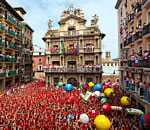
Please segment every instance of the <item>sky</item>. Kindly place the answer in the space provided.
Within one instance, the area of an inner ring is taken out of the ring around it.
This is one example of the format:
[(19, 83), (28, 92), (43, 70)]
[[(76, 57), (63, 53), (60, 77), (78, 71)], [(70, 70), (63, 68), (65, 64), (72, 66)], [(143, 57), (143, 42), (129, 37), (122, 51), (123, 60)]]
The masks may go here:
[[(22, 7), (26, 10), (27, 14), (24, 17), (24, 19), (34, 31), (33, 36), (33, 44), (43, 48), (45, 48), (45, 44), (42, 39), (47, 31), (48, 29), (48, 21), (50, 18), (53, 22), (52, 25), (52, 29), (58, 29), (59, 27), (58, 23), (60, 19), (61, 15), (63, 11), (68, 9), (72, 3), (75, 8), (79, 8), (83, 10), (84, 16), (87, 21), (86, 26), (90, 26), (91, 24), (91, 20), (96, 13), (99, 17), (98, 26), (102, 33), (106, 34), (106, 35), (102, 41), (102, 45), (103, 59), (105, 56), (105, 52), (110, 50), (111, 54), (111, 58), (118, 58), (118, 35), (117, 14), (117, 10), (114, 8), (117, 1), (118, 0), (7, 0), (8, 3), (13, 7)], [(35, 48), (36, 51), (39, 48)]]

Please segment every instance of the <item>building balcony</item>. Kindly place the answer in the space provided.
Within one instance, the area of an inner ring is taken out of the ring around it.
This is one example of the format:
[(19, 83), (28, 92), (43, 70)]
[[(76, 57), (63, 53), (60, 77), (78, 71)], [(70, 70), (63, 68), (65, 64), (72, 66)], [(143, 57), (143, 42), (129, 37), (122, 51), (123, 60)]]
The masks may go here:
[(10, 48), (15, 49), (16, 48), (15, 45), (10, 43), (9, 46)]
[(5, 43), (2, 41), (0, 41), (0, 46), (5, 46)]
[(7, 58), (9, 59), (5, 62), (16, 62), (16, 58)]
[(4, 56), (0, 56), (0, 62), (5, 62), (5, 57)]
[(20, 47), (18, 47), (18, 51), (21, 51), (22, 53), (22, 48)]
[(130, 36), (128, 39), (128, 45), (134, 43), (135, 39), (135, 37), (134, 36)]
[(130, 23), (134, 22), (134, 13), (132, 13), (131, 15), (130, 13), (128, 20), (128, 24), (132, 24)]
[(140, 66), (138, 67), (150, 68), (150, 59), (146, 59), (148, 60), (140, 60)]
[(142, 3), (142, 8), (146, 8), (150, 6), (150, 1), (148, 0), (143, 0)]
[(0, 78), (5, 77), (5, 72), (0, 72)]
[(5, 28), (2, 24), (0, 27), (0, 32), (3, 33), (5, 29)]
[(16, 32), (14, 32), (9, 29), (8, 28), (8, 33), (12, 35), (13, 36), (17, 35), (14, 33)]
[(24, 39), (19, 35), (17, 35), (17, 38), (22, 41)]
[(67, 53), (68, 54), (73, 54), (73, 49), (72, 48), (68, 48)]
[(137, 4), (135, 8), (135, 16), (138, 17), (141, 13), (142, 15), (142, 8), (141, 4)]
[(142, 31), (138, 31), (140, 32), (136, 32), (135, 36), (134, 34), (135, 42), (139, 42), (142, 41), (142, 36), (143, 38)]
[(144, 26), (143, 31), (143, 37), (146, 38), (150, 37), (150, 23), (148, 23), (148, 24)]
[(12, 24), (16, 24), (15, 18), (14, 20), (9, 14), (8, 16), (8, 20), (11, 21)]
[(90, 53), (88, 54), (93, 53), (94, 53), (94, 47), (90, 48), (86, 47), (88, 48), (84, 48), (84, 53), (88, 53), (86, 54)]
[(18, 74), (23, 74), (23, 71), (22, 70), (18, 70)]
[(21, 24), (17, 23), (17, 25), (22, 31), (23, 27)]
[(9, 71), (8, 74), (8, 76), (11, 76), (16, 75), (16, 71)]
[(58, 48), (51, 48), (51, 54), (60, 54), (60, 49)]
[(84, 66), (80, 67), (73, 67), (59, 66), (55, 66), (53, 67), (47, 67), (43, 69), (45, 71), (43, 72), (50, 73), (102, 73), (102, 67), (91, 66), (87, 67), (82, 67)]
[(121, 66), (124, 67), (128, 67), (128, 61), (126, 60), (122, 61), (121, 62)]
[(124, 47), (128, 46), (128, 40), (124, 40)]
[(124, 28), (127, 29), (128, 27), (128, 21), (129, 20), (125, 19)]
[(18, 62), (23, 62), (23, 60), (22, 59), (18, 59)]

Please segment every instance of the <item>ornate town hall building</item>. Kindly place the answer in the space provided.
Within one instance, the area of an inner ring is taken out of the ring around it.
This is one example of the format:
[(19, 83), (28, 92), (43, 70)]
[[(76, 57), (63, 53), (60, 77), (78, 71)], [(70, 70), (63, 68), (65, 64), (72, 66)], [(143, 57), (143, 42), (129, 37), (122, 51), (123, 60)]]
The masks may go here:
[(102, 76), (101, 57), (102, 53), (101, 46), (101, 41), (104, 37), (105, 35), (101, 33), (99, 29), (97, 24), (98, 20), (98, 16), (95, 15), (93, 20), (91, 20), (91, 25), (92, 26), (88, 27), (85, 26), (86, 22), (84, 15), (81, 9), (76, 9), (71, 5), (69, 10), (67, 11), (63, 11), (60, 21), (58, 22), (60, 26), (58, 30), (52, 30), (51, 25), (52, 21), (50, 20), (49, 19), (48, 26), (48, 31), (43, 39), (45, 41), (46, 45), (46, 65), (44, 69), (46, 77), (46, 81), (48, 85), (51, 84), (57, 84), (59, 81), (67, 83), (71, 83), (73, 86), (77, 86), (80, 82), (88, 82), (92, 81), (96, 83), (101, 82)]

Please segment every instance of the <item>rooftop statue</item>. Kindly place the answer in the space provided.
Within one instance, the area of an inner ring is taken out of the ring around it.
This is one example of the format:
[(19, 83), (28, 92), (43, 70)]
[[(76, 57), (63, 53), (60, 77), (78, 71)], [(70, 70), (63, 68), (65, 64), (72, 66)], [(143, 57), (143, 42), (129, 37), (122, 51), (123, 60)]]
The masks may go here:
[(49, 20), (48, 23), (48, 30), (51, 30), (52, 24), (53, 21)]
[(92, 17), (95, 19), (91, 20), (91, 26), (94, 27), (98, 27), (97, 23), (98, 21), (98, 16), (96, 14)]

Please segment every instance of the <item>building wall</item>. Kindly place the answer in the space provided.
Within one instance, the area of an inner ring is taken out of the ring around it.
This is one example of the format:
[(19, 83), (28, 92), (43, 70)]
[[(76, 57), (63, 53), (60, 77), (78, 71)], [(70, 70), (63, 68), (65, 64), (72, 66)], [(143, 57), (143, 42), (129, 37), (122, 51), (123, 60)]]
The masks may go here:
[[(72, 14), (71, 11), (75, 11), (74, 10), (70, 10), (70, 15), (66, 15), (64, 12), (63, 14), (60, 21), (59, 22), (60, 28), (56, 30), (52, 30), (50, 27), (43, 40), (44, 39), (46, 46), (46, 66), (54, 65), (57, 62), (59, 66), (63, 66), (68, 67), (69, 63), (71, 62), (75, 62), (75, 66), (80, 65), (84, 65), (88, 62), (86, 61), (91, 61), (93, 65), (101, 65), (101, 52), (102, 54), (101, 45), (101, 40), (103, 39), (103, 35), (98, 28), (97, 23), (97, 22), (93, 22), (90, 28), (85, 26), (86, 21), (84, 18), (83, 12), (76, 15)], [(77, 74), (69, 72), (69, 74), (67, 73), (57, 72), (59, 73), (55, 74), (51, 72), (46, 72), (46, 81), (50, 83), (54, 81), (54, 77), (58, 77), (62, 74), (62, 80), (63, 82), (67, 82), (69, 78), (73, 78), (77, 80), (78, 82), (81, 81), (81, 76), (82, 74), (82, 79), (84, 82), (87, 77), (88, 74), (90, 78), (92, 78), (95, 83), (97, 81), (93, 78), (97, 75), (100, 83), (101, 79), (101, 72), (100, 72), (96, 74), (89, 75), (89, 73), (86, 74), (76, 73)], [(77, 46), (77, 42), (79, 45), (79, 51), (80, 55), (78, 56), (73, 56), (73, 49), (71, 49), (71, 45)], [(69, 46), (70, 48), (67, 53), (62, 56), (62, 41), (64, 41), (64, 44)], [(87, 45), (92, 45), (94, 49), (89, 51), (85, 46), (89, 46)], [(55, 46), (57, 49), (57, 51), (54, 51)], [(95, 17), (95, 20), (92, 21), (94, 21), (98, 18)], [(72, 22), (70, 24), (70, 21), (74, 21)]]
[[(116, 9), (118, 9), (118, 26), (119, 30), (118, 31), (118, 39), (119, 37), (118, 43), (120, 55), (120, 66), (121, 64), (120, 71), (120, 77), (122, 81), (127, 77), (132, 78), (134, 79), (135, 83), (139, 82), (146, 83), (147, 87), (149, 83), (150, 71), (150, 66), (148, 66), (148, 61), (143, 67), (141, 63), (143, 62), (144, 56), (144, 52), (145, 50), (150, 51), (150, 48), (148, 48), (148, 44), (150, 43), (150, 35), (148, 30), (150, 21), (148, 22), (148, 13), (150, 10), (150, 1), (148, 0), (141, 0), (140, 6), (138, 6), (139, 11), (137, 14), (136, 10), (137, 6), (137, 1), (135, 0), (122, 0), (124, 1), (118, 0), (116, 5)], [(141, 109), (145, 108), (145, 112), (148, 112), (150, 107), (147, 102), (140, 97), (136, 95), (136, 96), (130, 91), (130, 97), (131, 97), (137, 102), (135, 103), (137, 107), (142, 106)], [(139, 47), (142, 47), (141, 56), (140, 66), (137, 67), (133, 65), (129, 67), (128, 61), (131, 60), (131, 55), (133, 55), (132, 51), (133, 49), (136, 54), (140, 52)], [(133, 14), (132, 20), (128, 20), (132, 14)], [(137, 23), (141, 18), (141, 24)], [(138, 32), (140, 32), (140, 36), (137, 36)], [(147, 31), (147, 35), (143, 34)], [(125, 21), (129, 21), (127, 23), (127, 25)], [(130, 90), (123, 90), (125, 91), (129, 91)], [(131, 28), (134, 27), (134, 30)], [(131, 32), (130, 36), (129, 32)]]
[[(45, 67), (45, 56), (33, 56), (33, 71), (39, 71), (39, 65), (42, 65), (41, 70), (42, 72), (43, 70), (44, 65)], [(39, 60), (40, 58), (42, 63), (39, 62)]]

